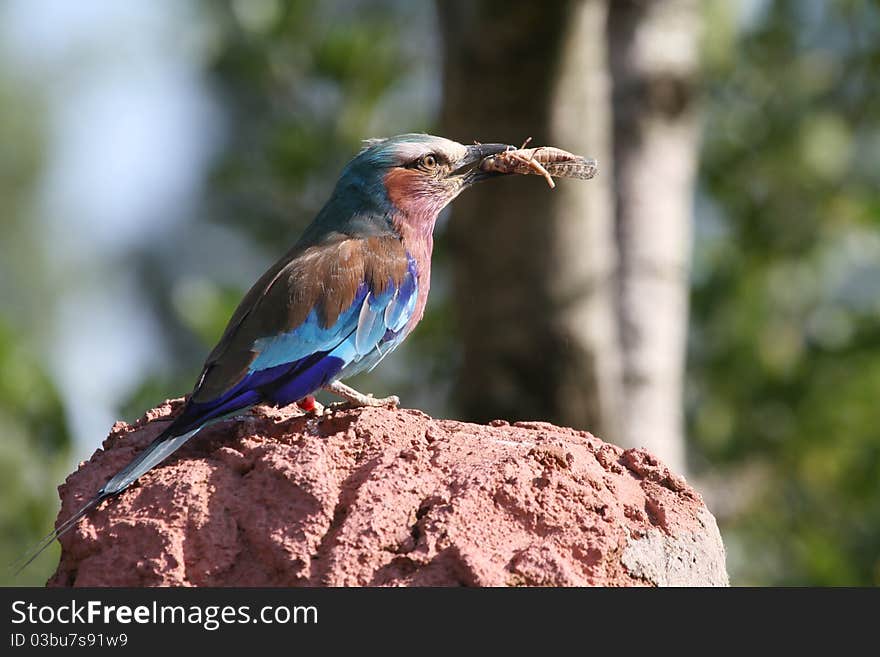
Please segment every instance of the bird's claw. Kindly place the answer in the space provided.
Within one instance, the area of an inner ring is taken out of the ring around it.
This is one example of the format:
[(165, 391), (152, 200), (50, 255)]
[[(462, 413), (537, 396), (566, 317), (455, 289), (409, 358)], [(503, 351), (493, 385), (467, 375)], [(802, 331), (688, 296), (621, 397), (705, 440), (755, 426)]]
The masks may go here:
[(396, 409), (400, 403), (399, 397), (392, 395), (382, 398), (376, 398), (371, 394), (364, 394), (338, 381), (328, 384), (324, 389), (338, 396), (342, 397), (345, 401), (331, 404), (327, 407), (331, 413), (337, 410), (365, 407), (385, 407)]
[(360, 395), (357, 399), (347, 399), (344, 401), (334, 402), (323, 407), (323, 415), (327, 416), (331, 415), (337, 411), (368, 407), (385, 407), (395, 409), (399, 407), (400, 401), (399, 397), (395, 395), (388, 396), (383, 398), (376, 398), (371, 394)]
[(388, 407), (396, 410), (400, 404), (400, 400), (398, 396), (392, 395), (382, 398), (375, 398), (371, 395), (368, 395), (371, 400), (370, 406), (383, 407)]

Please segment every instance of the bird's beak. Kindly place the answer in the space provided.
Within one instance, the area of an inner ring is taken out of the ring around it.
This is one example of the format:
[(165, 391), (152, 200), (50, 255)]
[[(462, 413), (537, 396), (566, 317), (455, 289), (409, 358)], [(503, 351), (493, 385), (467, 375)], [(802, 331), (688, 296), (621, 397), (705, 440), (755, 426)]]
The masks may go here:
[(515, 146), (504, 144), (474, 144), (466, 147), (467, 149), (465, 156), (456, 163), (456, 173), (455, 177), (459, 179), (461, 183), (461, 187), (464, 188), (481, 181), (504, 174), (493, 172), (481, 171), (477, 166), (466, 171), (461, 171), (475, 164), (479, 164), (484, 158), (509, 150), (516, 149)]

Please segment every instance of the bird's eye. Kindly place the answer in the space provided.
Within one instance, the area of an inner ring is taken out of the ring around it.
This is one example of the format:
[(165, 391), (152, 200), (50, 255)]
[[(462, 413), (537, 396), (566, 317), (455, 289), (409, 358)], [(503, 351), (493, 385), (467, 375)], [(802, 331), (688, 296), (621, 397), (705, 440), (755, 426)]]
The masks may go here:
[(423, 168), (431, 170), (437, 168), (438, 162), (436, 156), (432, 154), (429, 154), (424, 156), (421, 160), (421, 164)]

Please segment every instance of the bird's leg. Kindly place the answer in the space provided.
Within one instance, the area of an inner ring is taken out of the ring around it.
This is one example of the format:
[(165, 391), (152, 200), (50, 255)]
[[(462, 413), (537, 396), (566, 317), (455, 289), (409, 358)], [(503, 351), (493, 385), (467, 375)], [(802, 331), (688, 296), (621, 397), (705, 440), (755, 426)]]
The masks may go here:
[(380, 407), (387, 406), (395, 408), (399, 405), (399, 398), (393, 395), (383, 398), (376, 398), (371, 394), (364, 394), (338, 381), (337, 381), (323, 388), (332, 393), (345, 399), (347, 401), (334, 403), (327, 406), (327, 410), (335, 410), (343, 408), (372, 407)]

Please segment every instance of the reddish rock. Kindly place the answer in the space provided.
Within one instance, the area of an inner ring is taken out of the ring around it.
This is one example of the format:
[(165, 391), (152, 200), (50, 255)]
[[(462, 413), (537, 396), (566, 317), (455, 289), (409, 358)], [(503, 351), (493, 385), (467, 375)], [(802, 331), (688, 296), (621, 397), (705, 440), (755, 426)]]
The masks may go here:
[[(415, 410), (366, 409), (342, 412), (324, 419), (303, 416), (296, 408), (258, 408), (245, 418), (224, 422), (207, 429), (123, 494), (102, 504), (63, 538), (61, 562), (50, 586), (143, 586), (166, 585), (243, 586), (350, 585), (727, 585), (723, 546), (714, 520), (693, 488), (643, 450), (623, 450), (586, 433), (538, 422), (508, 424), (500, 420), (485, 426), (431, 418)], [(118, 422), (100, 449), (61, 485), (61, 521), (69, 516), (101, 485), (159, 433), (180, 405), (180, 400), (164, 403), (132, 426)]]

